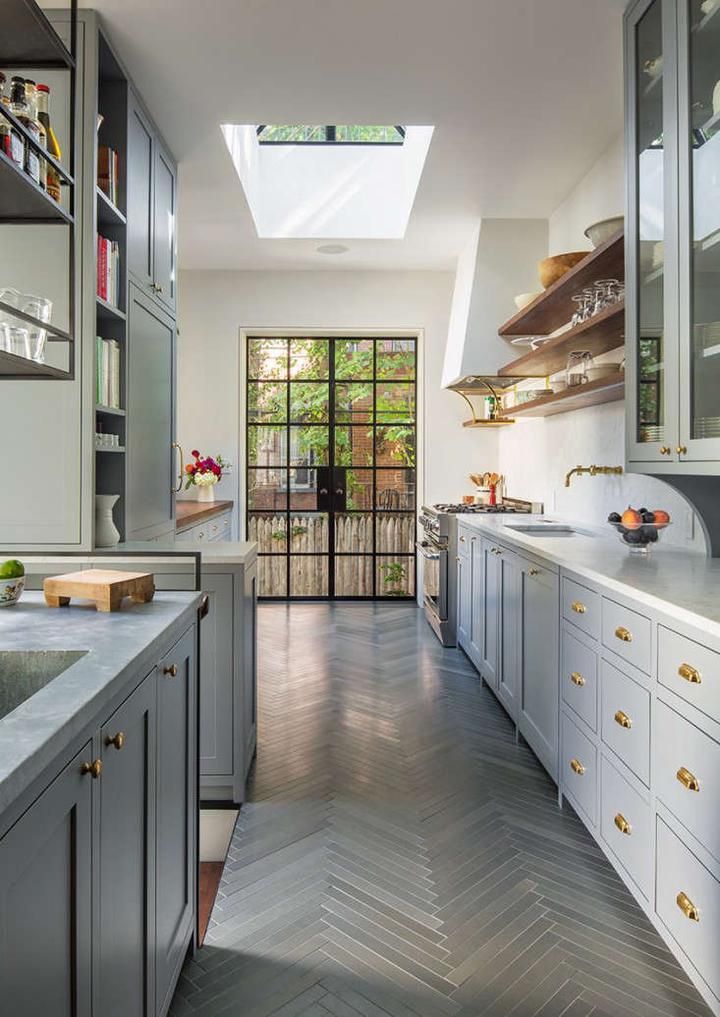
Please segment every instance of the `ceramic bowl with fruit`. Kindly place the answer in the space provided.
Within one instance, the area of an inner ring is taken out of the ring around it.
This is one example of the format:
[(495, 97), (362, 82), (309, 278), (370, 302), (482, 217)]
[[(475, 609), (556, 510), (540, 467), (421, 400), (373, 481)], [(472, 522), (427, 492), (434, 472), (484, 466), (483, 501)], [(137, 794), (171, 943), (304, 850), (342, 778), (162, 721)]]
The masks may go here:
[(25, 569), (20, 561), (13, 559), (1, 563), (0, 568), (0, 607), (13, 605), (20, 599), (25, 585)]
[(661, 531), (672, 523), (668, 512), (662, 509), (649, 510), (644, 507), (637, 509), (629, 506), (622, 514), (614, 512), (609, 515), (608, 522), (616, 529), (622, 542), (631, 552), (647, 554), (658, 541)]

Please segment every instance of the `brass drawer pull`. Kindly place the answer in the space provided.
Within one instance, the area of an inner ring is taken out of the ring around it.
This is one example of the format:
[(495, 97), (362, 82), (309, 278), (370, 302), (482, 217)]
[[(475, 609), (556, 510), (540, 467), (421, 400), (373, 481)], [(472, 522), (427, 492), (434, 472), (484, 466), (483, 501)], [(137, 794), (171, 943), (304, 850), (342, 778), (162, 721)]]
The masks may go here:
[(459, 540), (461, 543), (465, 543), (466, 541), (466, 540), (465, 536), (461, 535), (460, 534)]
[(627, 643), (632, 642), (633, 637), (631, 632), (623, 626), (619, 626), (615, 631), (615, 635), (619, 640)]
[(682, 767), (677, 771), (676, 778), (687, 790), (694, 792), (700, 792), (700, 785), (698, 780), (686, 767)]
[(530, 568), (529, 571), (529, 575), (532, 576), (536, 576), (540, 574), (540, 570), (536, 568)]
[(176, 664), (172, 664), (163, 668), (163, 674), (169, 677), (174, 678), (178, 675), (178, 668)]
[(614, 818), (614, 823), (621, 833), (627, 835), (631, 835), (632, 827), (621, 813), (617, 813)]
[(570, 679), (572, 683), (579, 687), (583, 687), (586, 683), (586, 679), (578, 672), (574, 672), (570, 674)]
[(587, 610), (585, 605), (578, 601), (574, 601), (571, 605), (572, 611), (578, 614), (585, 614)]
[(686, 894), (682, 891), (676, 896), (676, 903), (685, 916), (690, 920), (696, 922), (700, 922), (700, 914), (699, 910)]
[(685, 680), (692, 684), (701, 684), (702, 678), (699, 671), (687, 663), (682, 663), (678, 669), (678, 675)]
[(585, 771), (584, 765), (580, 763), (580, 761), (575, 758), (570, 760), (570, 767), (574, 773), (580, 776), (584, 775)]
[(116, 750), (120, 751), (123, 747), (125, 743), (125, 733), (119, 730), (113, 737), (107, 736), (105, 739), (105, 744), (107, 747), (114, 746)]
[(617, 724), (623, 728), (628, 729), (632, 728), (632, 720), (622, 710), (618, 710), (614, 715), (614, 719)]
[(672, 451), (670, 447), (664, 445), (660, 447), (659, 451), (661, 455), (670, 455)]
[(683, 455), (687, 454), (687, 447), (684, 445), (678, 445), (676, 448), (676, 453), (679, 455)]
[(97, 779), (101, 776), (103, 764), (101, 759), (95, 759), (92, 763), (84, 762), (81, 766), (80, 771), (83, 776), (89, 774), (93, 779)]

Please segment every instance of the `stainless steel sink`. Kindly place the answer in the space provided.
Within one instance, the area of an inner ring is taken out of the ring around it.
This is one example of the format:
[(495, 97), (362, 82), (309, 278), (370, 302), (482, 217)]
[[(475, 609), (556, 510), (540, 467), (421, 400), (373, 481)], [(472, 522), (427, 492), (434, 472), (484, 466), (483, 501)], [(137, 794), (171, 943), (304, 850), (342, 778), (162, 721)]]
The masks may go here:
[(0, 720), (7, 715), (83, 657), (89, 651), (85, 650), (19, 650), (17, 651), (0, 651)]
[(506, 528), (517, 532), (535, 536), (554, 536), (565, 537), (574, 535), (593, 536), (591, 532), (579, 529), (566, 524), (557, 523), (549, 521), (547, 522), (538, 521), (533, 523), (521, 524), (506, 524)]

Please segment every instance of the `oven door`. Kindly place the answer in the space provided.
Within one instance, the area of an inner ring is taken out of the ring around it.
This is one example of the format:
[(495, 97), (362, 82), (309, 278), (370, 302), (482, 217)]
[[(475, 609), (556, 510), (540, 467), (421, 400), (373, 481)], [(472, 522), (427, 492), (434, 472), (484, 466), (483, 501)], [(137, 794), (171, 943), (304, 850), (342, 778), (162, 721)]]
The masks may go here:
[(423, 588), (425, 605), (441, 622), (448, 621), (448, 578), (447, 574), (448, 560), (448, 552), (447, 547), (440, 546), (430, 541), (416, 542), (416, 548), (424, 559), (423, 572)]

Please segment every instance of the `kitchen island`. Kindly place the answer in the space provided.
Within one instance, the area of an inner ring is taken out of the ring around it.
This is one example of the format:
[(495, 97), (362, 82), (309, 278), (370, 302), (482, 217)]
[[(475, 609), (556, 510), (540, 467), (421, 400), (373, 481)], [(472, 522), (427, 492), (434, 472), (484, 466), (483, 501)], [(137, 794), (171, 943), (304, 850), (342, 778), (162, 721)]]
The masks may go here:
[[(0, 672), (5, 715), (0, 721), (0, 938), (5, 945), (0, 958), (0, 982), (7, 1011), (33, 1017), (54, 1013), (109, 1013), (121, 997), (125, 1012), (165, 1017), (196, 923), (197, 813), (197, 614), (202, 596), (196, 592), (161, 592), (149, 604), (127, 604), (117, 613), (100, 613), (87, 604), (48, 609), (40, 593), (26, 593), (20, 603), (0, 612)], [(37, 977), (37, 957), (42, 957), (42, 978)]]

